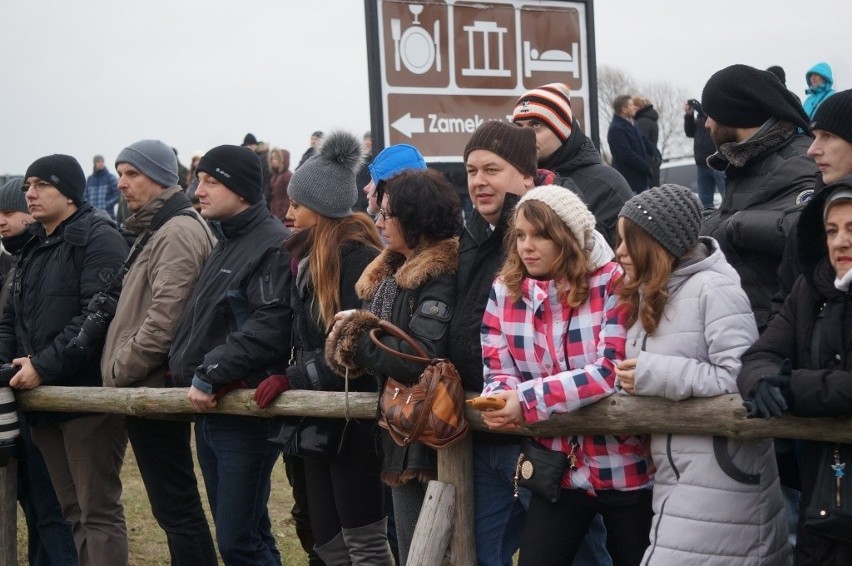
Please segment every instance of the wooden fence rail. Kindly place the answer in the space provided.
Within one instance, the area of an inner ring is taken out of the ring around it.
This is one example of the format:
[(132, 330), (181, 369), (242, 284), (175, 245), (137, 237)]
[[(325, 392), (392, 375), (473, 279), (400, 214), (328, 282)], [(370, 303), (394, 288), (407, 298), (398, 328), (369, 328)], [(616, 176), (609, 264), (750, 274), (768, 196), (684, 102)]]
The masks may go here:
[[(548, 421), (520, 429), (516, 434), (550, 436), (570, 434), (640, 434), (665, 433), (726, 436), (736, 438), (792, 438), (852, 443), (852, 418), (799, 418), (790, 416), (774, 419), (746, 419), (739, 394), (674, 402), (659, 398), (614, 395), (571, 414), (555, 415)], [(31, 391), (15, 393), (19, 407), (24, 411), (101, 412), (135, 415), (195, 413), (186, 398), (187, 389), (111, 388), (88, 388), (43, 386)], [(439, 479), (455, 486), (456, 510), (450, 548), (453, 565), (470, 566), (476, 563), (473, 542), (473, 509), (471, 442), (467, 441), (439, 452)], [(219, 401), (216, 413), (262, 416), (304, 415), (322, 417), (344, 417), (345, 393), (289, 390), (266, 409), (260, 409), (253, 403), (251, 390), (238, 390), (227, 395)], [(16, 566), (16, 513), (14, 464), (0, 471), (0, 566)], [(377, 394), (349, 393), (348, 398), (350, 417), (358, 419), (375, 418)], [(468, 407), (467, 414), (473, 430), (486, 430), (479, 412)]]

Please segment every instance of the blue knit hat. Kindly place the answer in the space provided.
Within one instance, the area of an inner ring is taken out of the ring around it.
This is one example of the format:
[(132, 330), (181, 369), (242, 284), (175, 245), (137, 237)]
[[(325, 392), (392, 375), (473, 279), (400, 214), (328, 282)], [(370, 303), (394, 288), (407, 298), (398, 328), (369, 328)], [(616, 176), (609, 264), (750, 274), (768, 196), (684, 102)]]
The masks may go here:
[(369, 166), (369, 170), (374, 184), (378, 186), (380, 182), (388, 180), (408, 169), (413, 169), (422, 170), (427, 168), (424, 158), (416, 148), (410, 145), (404, 144), (396, 144), (388, 147), (381, 151)]

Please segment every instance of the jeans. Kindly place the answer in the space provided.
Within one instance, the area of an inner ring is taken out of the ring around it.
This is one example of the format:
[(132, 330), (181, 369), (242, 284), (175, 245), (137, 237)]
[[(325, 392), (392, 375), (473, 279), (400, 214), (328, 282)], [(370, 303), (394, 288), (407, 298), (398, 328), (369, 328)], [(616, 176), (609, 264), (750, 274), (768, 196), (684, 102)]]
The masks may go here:
[(714, 197), (716, 190), (723, 198), (725, 191), (725, 177), (724, 173), (715, 170), (706, 165), (696, 164), (697, 172), (698, 195), (702, 205), (706, 208), (714, 208)]
[[(519, 488), (519, 499), (514, 499), (514, 476), (520, 450), (520, 444), (491, 444), (474, 440), (473, 452), (475, 529), (477, 558), (477, 566), (511, 566), (513, 556), (520, 546), (526, 512), (530, 503), (531, 493), (525, 488)], [(612, 562), (606, 550), (606, 531), (601, 518), (598, 514), (594, 519), (573, 562), (573, 566), (611, 566)]]
[(791, 546), (795, 549), (797, 540), (797, 533), (802, 495), (801, 491), (782, 485), (781, 489), (785, 507), (789, 530), (788, 540)]
[(266, 439), (272, 435), (272, 419), (230, 415), (202, 414), (196, 420), (196, 442), (198, 459), (202, 472), (215, 525), (218, 547), (224, 563), (228, 566), (281, 566), (281, 559), (271, 532), (271, 524), (267, 507), (270, 493), (271, 473), (280, 451)]
[(80, 566), (119, 566), (128, 564), (127, 532), (121, 497), (122, 486), (120, 476), (127, 441), (123, 415), (93, 414), (60, 421), (43, 422), (31, 429), (32, 437), (42, 454), (64, 516), (71, 523)]
[(166, 535), (172, 566), (216, 566), (217, 558), (211, 533), (202, 506), (196, 479), (190, 441), (191, 425), (189, 421), (174, 421), (133, 417), (128, 416), (125, 420), (128, 435), (151, 506), (153, 515)]
[(29, 427), (25, 419), (20, 416), (19, 423), (21, 434), (21, 454), (18, 464), (18, 474), (17, 497), (25, 516), (28, 534), (29, 566), (77, 566), (77, 555), (70, 522), (64, 520), (45, 462), (38, 448), (33, 444)]
[(515, 443), (502, 445), (478, 441), (474, 437), (473, 448), (474, 502), (476, 548), (478, 566), (511, 566), (513, 556), (520, 546), (526, 508), (529, 504), (530, 494), (528, 490), (521, 488), (518, 499), (514, 498), (514, 476), (521, 445)]

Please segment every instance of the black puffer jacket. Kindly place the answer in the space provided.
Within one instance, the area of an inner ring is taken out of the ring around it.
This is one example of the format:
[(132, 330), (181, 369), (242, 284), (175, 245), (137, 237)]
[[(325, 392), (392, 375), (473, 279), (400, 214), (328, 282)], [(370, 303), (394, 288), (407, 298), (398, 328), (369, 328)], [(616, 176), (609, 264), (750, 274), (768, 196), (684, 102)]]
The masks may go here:
[(174, 385), (184, 387), (191, 385), (210, 393), (241, 379), (247, 387), (255, 387), (273, 369), (283, 367), (290, 353), (292, 311), (289, 298), (289, 254), (281, 247), (290, 232), (269, 213), (263, 201), (221, 222), (212, 223), (218, 242), (205, 264), (182, 316), (170, 351), (169, 362)]
[[(809, 417), (852, 416), (852, 296), (834, 287), (835, 273), (828, 260), (822, 214), (826, 200), (831, 193), (839, 188), (852, 188), (852, 177), (847, 177), (815, 196), (802, 212), (798, 225), (799, 255), (803, 271), (786, 300), (781, 313), (774, 318), (758, 340), (743, 356), (743, 364), (738, 380), (738, 386), (744, 398), (750, 398), (761, 377), (777, 373), (783, 360), (790, 359), (793, 368), (788, 395), (792, 400), (791, 414)], [(803, 504), (806, 508), (812, 496), (820, 453), (825, 444), (817, 442), (805, 442), (800, 460), (800, 469)], [(797, 564), (836, 564), (823, 554), (828, 545), (821, 545), (818, 538), (800, 536), (797, 545)], [(852, 548), (846, 551), (852, 555)]]
[(648, 105), (636, 111), (634, 116), (634, 120), (639, 127), (649, 140), (656, 146), (659, 140), (659, 124), (658, 126), (659, 115), (652, 105)]
[[(450, 338), (449, 328), (456, 300), (456, 271), (458, 267), (458, 242), (455, 238), (440, 241), (416, 250), (408, 259), (398, 253), (387, 249), (367, 267), (356, 285), (357, 294), (364, 300), (364, 308), (368, 310), (384, 277), (392, 276), (396, 282), (398, 290), (392, 306), (389, 321), (408, 333), (423, 348), (430, 358), (447, 357)], [(414, 384), (424, 369), (424, 364), (405, 360), (378, 349), (369, 338), (369, 331), (378, 326), (379, 319), (367, 310), (360, 310), (350, 317), (337, 333), (330, 336), (326, 351), (330, 366), (340, 373), (347, 367), (360, 368), (354, 372), (350, 370), (350, 376), (362, 374), (367, 370), (382, 376), (390, 376), (403, 383)], [(437, 458), (434, 450), (418, 443), (403, 447), (396, 445), (385, 430), (383, 434), (384, 457), (383, 480), (387, 483), (394, 485), (416, 479), (424, 482), (437, 476)], [(385, 335), (381, 341), (392, 349), (412, 354), (413, 350), (399, 339)]]
[[(101, 344), (92, 352), (82, 356), (75, 348), (67, 348), (70, 341), (78, 335), (82, 323), (90, 313), (88, 306), (93, 296), (105, 288), (122, 265), (128, 253), (127, 245), (111, 220), (86, 202), (48, 236), (41, 224), (34, 224), (29, 228), (33, 235), (23, 248), (13, 283), (12, 296), (0, 320), (0, 362), (10, 362), (14, 357), (32, 356), (32, 363), (45, 385), (82, 386), (101, 386), (100, 360)], [(60, 413), (50, 414), (33, 414), (29, 421), (35, 426), (39, 421), (66, 418)]]
[(602, 163), (600, 154), (575, 120), (571, 134), (566, 142), (550, 156), (539, 163), (540, 167), (554, 172), (559, 176), (569, 178), (577, 188), (571, 187), (557, 179), (554, 184), (559, 184), (576, 192), (596, 218), (596, 228), (607, 240), (611, 245), (615, 242), (617, 218), (623, 204), (634, 195), (624, 177), (615, 169)]
[(818, 170), (814, 161), (806, 154), (811, 138), (798, 134), (796, 125), (783, 122), (766, 123), (752, 138), (740, 143), (723, 144), (719, 151), (708, 159), (708, 166), (726, 173), (726, 192), (721, 205), (704, 223), (700, 235), (715, 237), (728, 261), (737, 271), (751, 303), (758, 327), (761, 332), (768, 322), (771, 299), (778, 289), (777, 271), (784, 251), (785, 240), (791, 227), (797, 219), (797, 204), (810, 197), (815, 186)]

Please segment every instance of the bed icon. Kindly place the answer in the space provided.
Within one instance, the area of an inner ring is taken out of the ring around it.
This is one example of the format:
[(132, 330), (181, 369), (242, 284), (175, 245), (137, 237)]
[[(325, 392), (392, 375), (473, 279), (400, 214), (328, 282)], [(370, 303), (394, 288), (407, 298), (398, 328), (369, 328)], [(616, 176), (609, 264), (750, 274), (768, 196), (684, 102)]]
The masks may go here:
[(523, 55), (524, 77), (530, 78), (533, 71), (548, 71), (573, 73), (574, 78), (579, 78), (580, 71), (578, 53), (579, 46), (577, 42), (572, 43), (572, 52), (570, 53), (557, 49), (552, 49), (541, 52), (531, 46), (531, 41), (523, 41)]

